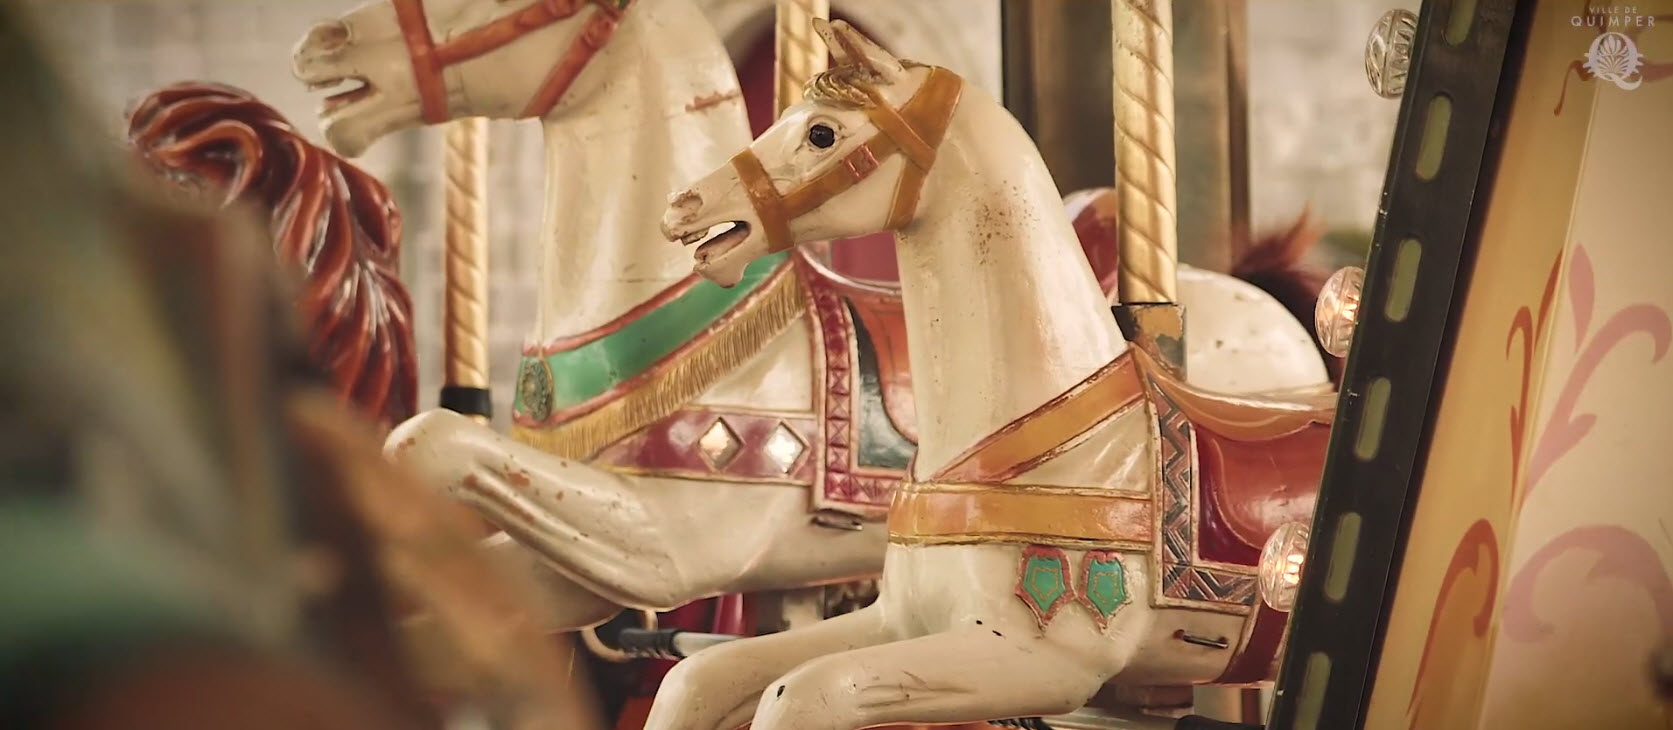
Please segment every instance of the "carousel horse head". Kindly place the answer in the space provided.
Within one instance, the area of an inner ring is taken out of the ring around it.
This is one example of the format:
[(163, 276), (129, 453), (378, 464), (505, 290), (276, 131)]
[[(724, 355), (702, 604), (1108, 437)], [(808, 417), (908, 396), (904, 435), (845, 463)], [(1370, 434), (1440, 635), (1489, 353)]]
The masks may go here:
[[(374, 141), (396, 130), (473, 116), (507, 119), (540, 118), (576, 105), (612, 73), (593, 73), (577, 84), (605, 46), (634, 0), (373, 0), (340, 17), (312, 26), (293, 52), (294, 75), (315, 90), (342, 88), (325, 99), (321, 112), (326, 137), (337, 150), (350, 157), (358, 156)], [(626, 54), (617, 54), (626, 63), (634, 63)]]
[(901, 229), (913, 221), (928, 173), (964, 90), (961, 78), (945, 69), (898, 59), (843, 22), (814, 21), (836, 60), (833, 68), (812, 78), (804, 89), (804, 101), (786, 109), (777, 122), (725, 166), (671, 197), (663, 222), (663, 235), (688, 245), (697, 243), (695, 272), (724, 286), (736, 284), (751, 261), (805, 242), (856, 237), (888, 229)]
[(164, 88), (143, 99), (129, 115), (128, 142), (161, 175), (219, 204), (247, 208), (265, 221), (272, 248), (280, 263), (305, 275), (297, 306), (307, 327), (307, 351), (317, 367), (327, 373), (341, 398), (387, 428), (414, 415), (417, 403), (417, 360), (412, 331), (412, 302), (398, 275), (401, 219), (389, 189), (368, 173), (308, 141), (274, 109), (243, 90), (215, 84), (183, 83)]

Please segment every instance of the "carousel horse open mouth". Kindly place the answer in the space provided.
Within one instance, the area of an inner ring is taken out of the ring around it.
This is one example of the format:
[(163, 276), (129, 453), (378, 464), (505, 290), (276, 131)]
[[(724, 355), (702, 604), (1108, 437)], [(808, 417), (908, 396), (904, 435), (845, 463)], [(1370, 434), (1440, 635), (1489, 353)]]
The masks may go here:
[(343, 75), (308, 81), (307, 85), (310, 91), (322, 91), (334, 88), (338, 90), (324, 98), (320, 108), (320, 114), (325, 115), (332, 114), (375, 95), (376, 89), (367, 78), (357, 75)]
[(749, 238), (751, 227), (749, 223), (742, 221), (725, 221), (682, 234), (670, 234), (670, 240), (678, 240), (683, 246), (697, 245), (693, 256), (699, 264), (732, 251)]

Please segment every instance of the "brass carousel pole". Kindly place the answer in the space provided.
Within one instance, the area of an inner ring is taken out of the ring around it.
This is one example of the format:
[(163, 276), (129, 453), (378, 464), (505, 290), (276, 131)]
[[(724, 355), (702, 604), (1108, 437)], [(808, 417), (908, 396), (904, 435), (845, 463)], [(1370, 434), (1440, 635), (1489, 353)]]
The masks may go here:
[[(814, 19), (829, 20), (829, 0), (777, 0), (775, 8), (775, 78), (774, 118), (801, 99), (803, 85), (816, 74), (827, 69), (829, 54), (823, 40), (813, 29)], [(830, 263), (829, 242), (814, 242), (803, 246), (825, 262)]]
[(828, 53), (822, 40), (813, 29), (813, 19), (829, 19), (829, 0), (777, 0), (775, 17), (775, 116), (800, 99), (803, 85), (816, 74), (827, 69)]
[[(444, 185), (445, 220), (443, 374), (439, 405), (487, 424), (492, 417), (488, 346), (488, 267), (489, 253), (488, 178), (489, 124), (486, 118), (477, 117), (454, 120), (445, 130)], [(561, 727), (571, 730), (603, 730), (606, 726), (594, 684), (571, 634), (553, 637), (559, 660), (568, 663), (568, 675), (562, 685), (544, 688), (546, 695), (535, 700), (541, 708), (563, 708), (559, 717), (548, 712), (510, 719), (510, 730), (544, 730)]]
[(492, 415), (488, 375), (487, 310), (488, 215), (486, 201), (487, 179), (488, 119), (468, 118), (451, 122), (446, 129), (445, 156), (445, 225), (444, 372), (440, 406), (487, 422)]
[(1176, 301), (1176, 269), (1178, 265), (1173, 63), (1173, 17), (1171, 0), (1112, 0), (1112, 31), (1113, 106), (1117, 194), (1119, 201), (1119, 277), (1117, 317), (1132, 343), (1184, 376), (1183, 313)]
[[(1172, 0), (1115, 0), (1112, 9), (1112, 54), (1116, 156), (1116, 185), (1120, 202), (1119, 239), (1120, 243), (1119, 318), (1136, 344), (1183, 375), (1187, 366), (1184, 350), (1184, 312), (1178, 302), (1176, 273), (1179, 262), (1179, 186), (1176, 157), (1174, 61), (1174, 10)], [(1229, 133), (1236, 122), (1229, 117), (1241, 101), (1229, 78), (1224, 84), (1227, 136), (1222, 164), (1198, 166), (1199, 176), (1212, 175), (1217, 179), (1196, 179), (1196, 184), (1223, 184), (1228, 190), (1194, 201), (1227, 210), (1222, 230), (1194, 232), (1197, 236), (1230, 237), (1242, 213), (1237, 197), (1245, 192), (1232, 176), (1240, 153)], [(1244, 721), (1247, 696), (1235, 688), (1199, 688), (1194, 694), (1195, 713), (1226, 721)], [(1219, 23), (1225, 29), (1221, 59), (1240, 52), (1241, 34), (1230, 28), (1229, 16)], [(1241, 73), (1237, 57), (1225, 60), (1228, 77)], [(1200, 12), (1227, 11), (1206, 3), (1194, 7)], [(1211, 240), (1201, 240), (1199, 246), (1214, 245)]]
[(1116, 182), (1120, 200), (1120, 300), (1125, 304), (1172, 303), (1176, 301), (1177, 234), (1173, 91), (1172, 0), (1114, 0), (1112, 11)]
[[(814, 30), (813, 20), (830, 18), (829, 0), (777, 0), (775, 14), (775, 117), (802, 98), (802, 88), (814, 75), (827, 69), (829, 57), (824, 41)], [(805, 626), (825, 618), (825, 586), (769, 592), (751, 596), (751, 601), (760, 601), (756, 611), (758, 628), (767, 631), (781, 631)], [(829, 243), (813, 243), (804, 246), (829, 263)], [(736, 596), (725, 596), (720, 611), (742, 611)]]

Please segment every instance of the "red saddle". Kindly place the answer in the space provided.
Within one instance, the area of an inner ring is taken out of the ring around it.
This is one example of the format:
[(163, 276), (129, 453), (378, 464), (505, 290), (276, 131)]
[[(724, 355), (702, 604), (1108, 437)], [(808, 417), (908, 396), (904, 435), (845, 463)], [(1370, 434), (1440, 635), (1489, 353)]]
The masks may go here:
[(1235, 396), (1203, 391), (1158, 368), (1146, 370), (1154, 386), (1184, 415), (1194, 433), (1197, 453), (1197, 551), (1201, 560), (1249, 566), (1256, 566), (1262, 546), (1273, 531), (1289, 521), (1311, 521), (1335, 410), (1335, 391)]

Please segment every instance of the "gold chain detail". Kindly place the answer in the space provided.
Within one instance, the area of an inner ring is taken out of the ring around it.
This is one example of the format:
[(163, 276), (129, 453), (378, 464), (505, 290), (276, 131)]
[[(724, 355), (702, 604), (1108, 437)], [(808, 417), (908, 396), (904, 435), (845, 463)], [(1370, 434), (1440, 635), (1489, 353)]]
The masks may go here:
[(1113, 28), (1114, 107), (1117, 177), (1120, 205), (1120, 298), (1123, 303), (1159, 303), (1176, 301), (1177, 233), (1171, 0), (1114, 0)]

